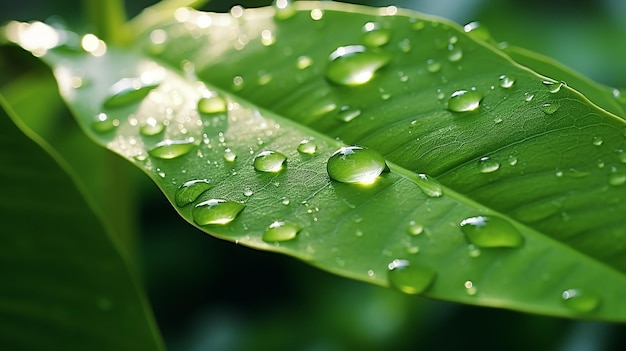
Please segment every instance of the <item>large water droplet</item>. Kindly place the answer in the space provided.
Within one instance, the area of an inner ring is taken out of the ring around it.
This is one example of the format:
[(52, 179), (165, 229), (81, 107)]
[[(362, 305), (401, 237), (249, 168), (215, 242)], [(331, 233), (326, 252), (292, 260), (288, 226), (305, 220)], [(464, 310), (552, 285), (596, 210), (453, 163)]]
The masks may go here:
[(549, 115), (554, 114), (560, 108), (560, 104), (558, 103), (545, 103), (541, 105), (541, 110), (545, 113)]
[(477, 91), (459, 90), (452, 93), (448, 101), (448, 110), (455, 112), (466, 112), (473, 111), (479, 108), (481, 102), (483, 98), (483, 94)]
[(497, 171), (500, 167), (500, 163), (488, 157), (483, 157), (479, 159), (478, 166), (481, 173), (491, 173)]
[(139, 79), (135, 78), (123, 78), (114, 84), (110, 89), (110, 93), (102, 105), (107, 108), (114, 108), (126, 106), (138, 102), (147, 96), (150, 92), (150, 91), (159, 86), (160, 82), (144, 83)]
[(443, 194), (443, 189), (441, 185), (438, 181), (431, 177), (425, 174), (418, 174), (417, 184), (425, 195), (429, 197), (441, 197)]
[(119, 125), (119, 120), (111, 118), (105, 113), (100, 113), (96, 116), (96, 120), (92, 122), (92, 128), (95, 132), (102, 133), (106, 133), (115, 130)]
[(390, 39), (391, 35), (390, 30), (382, 28), (379, 23), (369, 22), (364, 25), (362, 29), (364, 33), (362, 39), (363, 44), (367, 46), (374, 47), (379, 47), (384, 45), (388, 43)]
[(200, 179), (198, 180), (194, 180), (188, 181), (184, 183), (176, 190), (175, 197), (175, 201), (177, 206), (181, 207), (193, 202), (204, 192), (212, 187), (208, 179)]
[(562, 292), (561, 297), (564, 304), (569, 308), (575, 311), (580, 312), (586, 313), (591, 312), (598, 308), (600, 301), (600, 297), (592, 293), (586, 292), (580, 289), (569, 289)]
[(297, 151), (304, 154), (308, 154), (311, 155), (316, 153), (318, 148), (317, 144), (314, 140), (310, 139), (306, 139), (301, 141), (297, 148)]
[(194, 142), (194, 138), (188, 138), (181, 140), (169, 140), (171, 139), (164, 140), (158, 143), (155, 147), (148, 151), (151, 156), (163, 159), (172, 159), (183, 155), (188, 153), (195, 147)]
[(427, 290), (433, 283), (436, 277), (436, 271), (429, 267), (413, 264), (404, 259), (394, 259), (388, 266), (388, 279), (391, 286), (407, 294), (419, 294)]
[(198, 112), (202, 114), (218, 114), (226, 112), (227, 108), (227, 104), (224, 98), (217, 96), (213, 96), (209, 97), (200, 98), (197, 105)]
[(386, 168), (386, 163), (384, 158), (377, 152), (369, 149), (357, 146), (347, 146), (339, 149), (332, 154), (327, 163), (327, 170), (330, 177), (334, 180), (346, 183), (354, 183), (369, 184), (373, 183), (376, 179)]
[(267, 242), (278, 242), (287, 241), (295, 238), (297, 234), (301, 229), (301, 227), (297, 225), (287, 222), (275, 221), (267, 228), (263, 235), (263, 240)]
[(376, 71), (384, 66), (389, 62), (391, 58), (389, 54), (369, 51), (363, 46), (359, 45), (352, 45), (338, 48), (328, 56), (330, 61), (327, 65), (325, 75), (328, 80), (338, 85), (351, 86), (355, 86), (364, 84), (368, 82), (373, 78)]
[(515, 81), (515, 79), (506, 75), (500, 75), (499, 78), (499, 83), (500, 87), (505, 88), (507, 89), (512, 87), (514, 85)]
[(465, 235), (469, 243), (479, 247), (489, 248), (498, 247), (517, 247), (523, 245), (523, 238), (519, 231), (510, 223), (504, 219), (499, 217), (487, 215), (470, 217), (463, 220), (460, 224), (461, 230)]
[(232, 222), (245, 207), (245, 205), (237, 202), (221, 199), (209, 199), (211, 200), (203, 201), (195, 206), (192, 211), (192, 216), (195, 223), (202, 226), (206, 225), (215, 224), (223, 225)]
[(263, 172), (268, 172), (273, 173), (281, 171), (285, 162), (288, 158), (286, 156), (279, 152), (268, 150), (260, 153), (254, 158), (253, 165), (256, 170)]

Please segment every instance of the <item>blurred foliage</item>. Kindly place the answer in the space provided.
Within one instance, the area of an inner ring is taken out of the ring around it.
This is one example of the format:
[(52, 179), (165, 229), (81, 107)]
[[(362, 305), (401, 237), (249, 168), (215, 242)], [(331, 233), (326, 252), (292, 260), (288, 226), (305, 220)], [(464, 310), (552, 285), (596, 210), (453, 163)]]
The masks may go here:
[[(626, 343), (625, 326), (602, 323), (575, 321), (431, 301), (331, 275), (288, 257), (244, 248), (206, 236), (182, 221), (156, 187), (144, 177), (133, 181), (138, 192), (141, 235), (137, 260), (143, 270), (145, 283), (160, 327), (170, 350), (358, 350), (458, 349), (477, 347), (488, 350), (617, 350)], [(476, 20), (487, 26), (495, 38), (550, 56), (601, 83), (626, 88), (626, 70), (621, 69), (626, 59), (626, 3), (619, 0), (588, 1), (494, 0), (374, 0), (351, 2), (378, 6), (395, 5), (449, 18), (461, 24)], [(0, 24), (12, 19), (21, 20), (49, 19), (88, 31), (91, 25), (82, 22), (80, 1), (11, 0), (0, 3)], [(3, 47), (0, 57), (0, 89), (18, 77), (34, 74), (49, 80), (51, 75), (39, 62), (17, 48)], [(241, 1), (219, 0), (205, 5), (204, 10), (226, 11), (236, 4), (251, 7), (267, 5), (272, 1)], [(127, 1), (129, 17), (155, 1)], [(63, 108), (64, 123), (72, 123)], [(50, 125), (51, 130), (63, 128)]]

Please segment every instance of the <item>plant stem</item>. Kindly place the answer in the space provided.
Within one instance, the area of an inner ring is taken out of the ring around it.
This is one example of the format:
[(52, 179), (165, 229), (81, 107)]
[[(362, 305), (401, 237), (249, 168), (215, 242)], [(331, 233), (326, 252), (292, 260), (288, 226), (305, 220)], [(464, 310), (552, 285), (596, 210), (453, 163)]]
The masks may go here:
[(83, 0), (83, 5), (89, 22), (95, 27), (95, 34), (109, 44), (118, 45), (124, 44), (127, 38), (126, 23), (126, 14), (123, 0)]

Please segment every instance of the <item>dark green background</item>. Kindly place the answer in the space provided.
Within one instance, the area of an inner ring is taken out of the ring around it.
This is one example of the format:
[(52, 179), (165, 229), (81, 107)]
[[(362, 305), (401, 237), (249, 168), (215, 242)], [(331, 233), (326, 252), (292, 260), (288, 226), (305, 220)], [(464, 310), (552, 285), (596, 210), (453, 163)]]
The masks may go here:
[[(197, 231), (180, 219), (159, 191), (143, 176), (138, 184), (141, 217), (140, 260), (148, 292), (160, 327), (171, 350), (438, 350), (474, 348), (489, 350), (619, 350), (626, 342), (625, 326), (602, 323), (574, 321), (430, 301), (330, 275), (287, 257), (248, 249), (211, 238)], [(552, 57), (604, 84), (626, 88), (626, 2), (618, 0), (590, 1), (492, 0), (398, 1), (392, 4), (449, 18), (461, 24), (476, 20), (486, 25), (496, 39), (528, 48)], [(74, 27), (90, 29), (89, 24), (82, 22), (80, 1), (5, 1), (0, 4), (0, 24), (10, 19), (27, 20), (44, 20), (55, 14)], [(14, 50), (9, 50), (0, 63), (0, 80), (2, 84), (26, 71), (45, 70), (40, 64)], [(226, 11), (237, 2), (247, 7), (266, 5), (269, 1), (216, 1), (205, 6), (206, 10)], [(129, 16), (135, 14), (151, 1), (127, 1)], [(389, 5), (391, 1), (363, 1), (376, 6)], [(128, 164), (128, 172), (139, 173)]]

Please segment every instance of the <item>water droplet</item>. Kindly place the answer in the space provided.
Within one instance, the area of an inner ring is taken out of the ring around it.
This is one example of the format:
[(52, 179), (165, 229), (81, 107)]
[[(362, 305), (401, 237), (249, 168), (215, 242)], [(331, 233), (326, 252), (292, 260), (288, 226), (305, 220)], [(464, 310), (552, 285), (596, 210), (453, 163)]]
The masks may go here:
[(297, 234), (301, 229), (301, 227), (291, 223), (285, 222), (275, 221), (267, 228), (263, 235), (263, 241), (270, 242), (279, 242), (291, 240), (295, 238)]
[(199, 113), (208, 115), (212, 114), (216, 114), (225, 113), (227, 110), (227, 104), (224, 98), (217, 96), (213, 96), (209, 97), (205, 97), (198, 100), (197, 109)]
[(357, 146), (347, 146), (339, 149), (332, 154), (327, 163), (327, 170), (330, 177), (334, 180), (346, 183), (353, 183), (370, 184), (374, 182), (377, 178), (386, 168), (386, 164), (385, 160), (380, 154), (373, 150)]
[(463, 53), (462, 49), (453, 45), (450, 45), (448, 55), (448, 60), (451, 62), (456, 62), (460, 61), (463, 57)]
[(566, 83), (562, 81), (561, 82), (547, 81), (543, 81), (544, 86), (546, 86), (551, 93), (555, 93), (559, 92), (562, 86), (566, 85)]
[(314, 21), (318, 21), (322, 19), (324, 14), (323, 10), (319, 9), (312, 9), (310, 13), (310, 16)]
[(249, 188), (245, 188), (243, 192), (243, 195), (247, 197), (249, 197), (253, 195), (255, 193)]
[(618, 158), (621, 163), (626, 163), (626, 152), (625, 152), (622, 150), (618, 150)]
[(508, 157), (508, 161), (509, 165), (514, 166), (516, 165), (518, 161), (517, 157), (516, 157), (512, 155)]
[(155, 147), (148, 151), (151, 156), (163, 159), (172, 159), (183, 155), (188, 153), (195, 147), (194, 142), (194, 138), (188, 138), (181, 140), (169, 140), (171, 139), (164, 140), (158, 143)]
[(189, 204), (193, 202), (204, 192), (212, 187), (208, 179), (200, 179), (198, 180), (194, 180), (188, 181), (184, 183), (176, 190), (175, 195), (175, 201), (177, 206), (181, 207)]
[(165, 127), (163, 123), (161, 123), (156, 119), (153, 117), (148, 117), (145, 122), (140, 128), (140, 132), (142, 135), (149, 136), (153, 136), (159, 134), (163, 131)]
[(472, 296), (476, 295), (477, 291), (477, 288), (472, 281), (469, 280), (464, 282), (464, 286), (465, 290), (468, 295)]
[(290, 200), (288, 198), (284, 198), (281, 200), (281, 204), (285, 205), (286, 206), (290, 204)]
[(203, 201), (195, 206), (192, 211), (192, 216), (195, 223), (202, 226), (206, 225), (215, 224), (223, 225), (232, 222), (245, 207), (245, 205), (237, 202), (221, 199), (209, 199), (211, 200)]
[(441, 70), (442, 66), (441, 63), (433, 59), (428, 59), (426, 64), (427, 64), (426, 68), (428, 72), (435, 73)]
[(443, 194), (443, 189), (440, 183), (433, 178), (425, 174), (419, 174), (416, 182), (419, 187), (424, 194), (429, 197), (441, 197)]
[(409, 294), (419, 294), (427, 290), (433, 283), (436, 277), (436, 271), (429, 267), (410, 263), (408, 260), (402, 259), (394, 259), (388, 266), (388, 278), (390, 285), (402, 292)]
[(256, 170), (263, 172), (268, 172), (273, 173), (281, 171), (285, 162), (287, 159), (287, 157), (281, 153), (274, 151), (268, 150), (260, 153), (254, 158), (253, 165)]
[(541, 110), (545, 113), (549, 115), (553, 114), (560, 108), (560, 104), (556, 103), (545, 103), (541, 105)]
[(602, 145), (604, 141), (603, 141), (602, 137), (596, 136), (595, 135), (592, 139), (592, 144), (596, 146), (600, 146)]
[(362, 27), (363, 32), (362, 41), (364, 45), (372, 47), (379, 47), (384, 45), (388, 43), (391, 36), (391, 32), (387, 29), (382, 28), (379, 23), (372, 22), (368, 22)]
[(373, 78), (376, 71), (384, 66), (389, 62), (391, 58), (389, 54), (369, 51), (363, 46), (359, 45), (352, 45), (338, 48), (330, 54), (329, 58), (330, 62), (327, 65), (325, 73), (326, 78), (333, 83), (346, 86), (355, 86), (364, 84), (368, 82)]
[(483, 157), (479, 159), (478, 166), (481, 173), (491, 173), (497, 171), (500, 167), (500, 163), (488, 157)]
[(296, 63), (296, 67), (299, 69), (304, 69), (309, 67), (313, 65), (313, 59), (307, 56), (299, 56)]
[(524, 93), (525, 97), (525, 101), (528, 102), (532, 101), (534, 97), (534, 94), (526, 93)]
[(353, 109), (348, 106), (342, 106), (338, 114), (337, 118), (341, 121), (345, 122), (349, 122), (361, 115), (361, 110), (357, 109)]
[(410, 221), (407, 227), (407, 232), (411, 235), (417, 236), (423, 233), (424, 229), (423, 225), (419, 224), (414, 221)]
[(470, 35), (471, 36), (478, 39), (487, 41), (492, 38), (489, 32), (486, 27), (478, 22), (470, 22), (464, 26), (464, 31)]
[(469, 257), (475, 258), (480, 256), (481, 255), (481, 251), (475, 245), (471, 244), (469, 244), (467, 248)]
[(230, 148), (226, 148), (224, 151), (224, 156), (223, 154), (224, 159), (228, 162), (234, 162), (237, 156)]
[(611, 186), (620, 186), (626, 184), (626, 173), (622, 173), (619, 172), (615, 173), (611, 173), (609, 176), (609, 181), (608, 181)]
[(586, 292), (580, 289), (569, 289), (562, 292), (561, 297), (564, 304), (569, 308), (575, 311), (580, 312), (586, 313), (591, 312), (598, 308), (600, 301), (600, 297), (592, 293)]
[(99, 113), (96, 117), (96, 119), (91, 126), (94, 131), (100, 133), (106, 133), (115, 130), (119, 125), (119, 120), (111, 118), (105, 113)]
[(500, 87), (505, 88), (507, 89), (512, 87), (514, 85), (515, 81), (515, 79), (510, 77), (506, 75), (500, 75), (499, 78), (499, 82)]
[(479, 108), (481, 102), (483, 98), (483, 94), (477, 91), (460, 90), (453, 92), (448, 101), (448, 110), (455, 112), (466, 112), (473, 111)]
[(275, 18), (279, 20), (285, 20), (290, 18), (294, 16), (297, 12), (295, 8), (290, 0), (277, 0), (273, 3), (275, 10)]
[(147, 96), (150, 92), (152, 90), (160, 85), (160, 82), (143, 83), (140, 79), (134, 78), (123, 78), (114, 84), (110, 89), (109, 95), (105, 100), (103, 104), (104, 108), (116, 108), (126, 106), (138, 102)]
[(314, 141), (310, 139), (306, 139), (301, 141), (297, 148), (297, 151), (304, 154), (308, 154), (311, 155), (316, 153), (318, 148), (318, 146), (315, 141)]
[(465, 235), (468, 242), (478, 247), (492, 248), (495, 247), (516, 247), (521, 246), (523, 242), (523, 238), (519, 231), (509, 222), (502, 218), (488, 215), (483, 216), (469, 217), (460, 222), (461, 230)]
[(233, 77), (232, 85), (232, 89), (235, 91), (241, 91), (244, 87), (245, 83), (243, 77), (241, 76), (237, 76)]
[(412, 50), (412, 46), (410, 40), (407, 38), (403, 39), (398, 42), (398, 47), (402, 52), (407, 53), (411, 51)]

